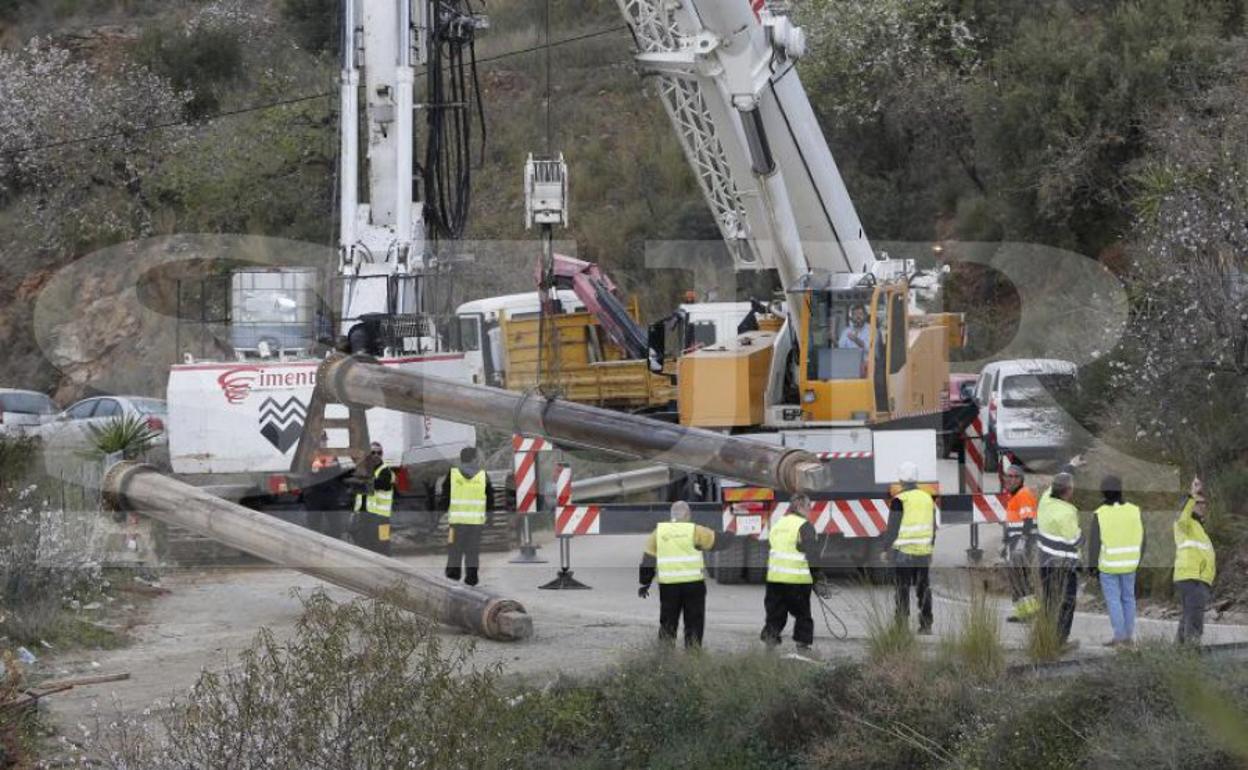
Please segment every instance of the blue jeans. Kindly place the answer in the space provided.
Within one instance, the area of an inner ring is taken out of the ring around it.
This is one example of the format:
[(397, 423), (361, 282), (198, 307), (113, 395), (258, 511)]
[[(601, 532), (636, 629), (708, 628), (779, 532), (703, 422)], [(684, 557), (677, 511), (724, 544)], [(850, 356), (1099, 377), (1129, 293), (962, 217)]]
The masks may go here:
[(1135, 596), (1135, 586), (1136, 574), (1134, 571), (1126, 574), (1108, 574), (1104, 572), (1099, 573), (1100, 583), (1113, 630), (1114, 641), (1130, 641), (1133, 637), (1136, 611)]

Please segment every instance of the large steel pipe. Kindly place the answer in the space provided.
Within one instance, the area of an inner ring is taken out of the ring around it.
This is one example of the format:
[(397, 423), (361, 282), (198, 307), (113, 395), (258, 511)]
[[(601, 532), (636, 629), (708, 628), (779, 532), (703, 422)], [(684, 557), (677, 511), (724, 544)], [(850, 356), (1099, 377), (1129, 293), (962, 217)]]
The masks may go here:
[(120, 508), (184, 528), (280, 566), (295, 569), (358, 593), (387, 600), (422, 616), (495, 640), (520, 640), (532, 635), (532, 621), (520, 603), (416, 570), (406, 564), (218, 498), (200, 489), (168, 477), (149, 466), (123, 461), (112, 466), (104, 477), (103, 492)]
[(357, 406), (378, 407), (491, 427), (504, 431), (546, 437), (562, 444), (603, 450), (627, 457), (664, 464), (788, 492), (829, 490), (832, 484), (828, 469), (809, 452), (773, 446), (755, 441), (542, 396), (466, 384), (427, 375), (393, 369), (342, 355), (329, 358), (319, 371), (318, 384), (327, 399)]

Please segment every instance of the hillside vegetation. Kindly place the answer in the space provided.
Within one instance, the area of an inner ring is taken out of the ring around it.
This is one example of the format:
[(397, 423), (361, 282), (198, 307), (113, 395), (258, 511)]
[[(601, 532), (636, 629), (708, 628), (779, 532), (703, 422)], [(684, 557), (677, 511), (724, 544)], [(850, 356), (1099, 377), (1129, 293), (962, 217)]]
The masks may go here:
[[(1132, 303), (1127, 336), (1082, 372), (1084, 422), (1131, 454), (1175, 463), (1212, 481), (1220, 537), (1237, 536), (1248, 491), (1248, 443), (1239, 418), (1248, 410), (1248, 257), (1248, 136), (1243, 129), (1248, 93), (1248, 49), (1244, 2), (1194, 0), (803, 0), (792, 5), (812, 38), (802, 74), (868, 232), (875, 240), (935, 243), (1022, 241), (1059, 247), (1100, 260), (1124, 280)], [(159, 394), (173, 344), (145, 348), (118, 331), (138, 326), (96, 310), (99, 339), (78, 340), (92, 360), (65, 359), (56, 370), (34, 343), (32, 304), (56, 270), (84, 254), (139, 238), (196, 232), (259, 235), (333, 245), (336, 127), (335, 0), (149, 2), (145, 0), (3, 0), (0, 63), (0, 326), (10, 384), (46, 388), (65, 400), (84, 394), (115, 361), (135, 372), (131, 380)], [(565, 152), (572, 172), (572, 226), (560, 236), (581, 256), (599, 262), (657, 318), (686, 288), (712, 288), (691, 269), (646, 269), (646, 241), (714, 239), (718, 237), (664, 114), (629, 62), (631, 42), (613, 2), (497, 0), (477, 51), (488, 125), (469, 227), (468, 261), (441, 288), (444, 304), (528, 287), (537, 245), (522, 224), (521, 168), (528, 152)], [(997, 273), (956, 265), (943, 300), (972, 318), (971, 360), (992, 355), (1011, 336), (1019, 299)], [(106, 304), (113, 287), (103, 278), (83, 282), (74, 301), (86, 308)], [(740, 292), (767, 293), (770, 276), (752, 276)]]

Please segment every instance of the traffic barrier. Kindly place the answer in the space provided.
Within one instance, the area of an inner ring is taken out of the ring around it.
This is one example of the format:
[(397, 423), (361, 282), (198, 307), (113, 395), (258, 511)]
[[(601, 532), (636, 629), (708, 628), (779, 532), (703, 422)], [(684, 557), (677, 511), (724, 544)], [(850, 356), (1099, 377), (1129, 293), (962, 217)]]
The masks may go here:
[(599, 526), (601, 506), (593, 505), (572, 505), (572, 471), (568, 465), (556, 465), (556, 476), (555, 534), (559, 537), (600, 534)]
[(538, 470), (538, 458), (541, 452), (550, 451), (552, 445), (546, 439), (514, 435), (513, 440), (513, 465), (515, 474), (516, 494), (516, 511), (523, 515), (536, 513), (539, 489), (537, 478)]

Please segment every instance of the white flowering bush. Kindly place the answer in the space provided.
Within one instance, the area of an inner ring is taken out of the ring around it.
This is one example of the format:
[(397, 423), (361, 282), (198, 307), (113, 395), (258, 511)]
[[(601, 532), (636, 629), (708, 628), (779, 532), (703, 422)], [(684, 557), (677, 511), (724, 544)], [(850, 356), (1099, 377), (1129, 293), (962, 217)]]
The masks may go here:
[(305, 611), (290, 640), (282, 643), (266, 630), (239, 657), (237, 664), (217, 673), (204, 673), (189, 693), (170, 704), (153, 725), (137, 718), (100, 725), (100, 745), (91, 752), (94, 760), (115, 768), (339, 768), (480, 768), (516, 766), (535, 746), (536, 737), (523, 712), (507, 702), (496, 667), (477, 669), (471, 666), (471, 644), (447, 646), (436, 636), (437, 626), (384, 603), (361, 600), (339, 605), (320, 591), (305, 599)]
[(99, 560), (93, 552), (91, 526), (83, 526), (82, 515), (65, 511), (46, 498), (47, 489), (31, 482), (26, 472), (35, 449), (28, 440), (2, 440), (0, 448), (3, 470), (0, 489), (0, 636), (20, 644), (35, 644), (54, 631), (63, 610), (75, 604), (85, 604), (100, 594), (107, 583)]
[[(156, 159), (173, 148), (180, 134), (174, 128), (151, 132), (146, 129), (179, 119), (185, 98), (147, 69), (125, 60), (106, 70), (38, 38), (17, 51), (0, 50), (0, 207), (17, 202), (22, 204), (25, 224), (45, 252), (100, 238), (140, 235), (150, 231), (150, 206), (144, 197), (144, 183)], [(119, 191), (125, 195), (105, 197), (104, 191)]]

